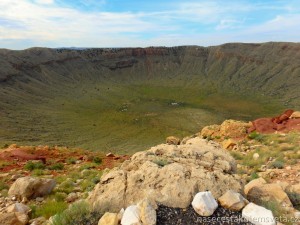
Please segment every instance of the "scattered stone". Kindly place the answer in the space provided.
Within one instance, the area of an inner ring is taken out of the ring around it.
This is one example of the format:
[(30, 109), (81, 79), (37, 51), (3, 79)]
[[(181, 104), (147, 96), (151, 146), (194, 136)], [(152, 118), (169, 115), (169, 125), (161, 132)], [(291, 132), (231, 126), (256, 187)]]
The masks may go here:
[(12, 205), (10, 205), (10, 206), (6, 208), (6, 210), (8, 213), (13, 212), (17, 212), (21, 213), (28, 214), (32, 211), (31, 210), (28, 206), (21, 203), (16, 203)]
[(242, 211), (242, 217), (244, 218), (255, 225), (276, 225), (276, 221), (271, 211), (263, 207), (257, 205), (253, 203), (249, 203)]
[(116, 156), (112, 153), (110, 152), (106, 154), (106, 157), (112, 157)]
[(34, 200), (37, 202), (43, 202), (44, 200), (44, 198), (42, 197), (38, 197)]
[(3, 225), (26, 225), (28, 223), (29, 219), (29, 218), (26, 214), (17, 212), (11, 212), (9, 213), (1, 213), (0, 216), (0, 224)]
[(200, 192), (196, 194), (192, 202), (192, 205), (195, 211), (201, 216), (211, 216), (217, 208), (218, 206), (218, 204), (210, 191), (205, 191), (207, 192)]
[(181, 141), (178, 137), (172, 136), (170, 136), (166, 138), (166, 143), (170, 145), (179, 145)]
[(140, 213), (139, 209), (136, 205), (132, 205), (128, 207), (127, 207), (125, 211), (121, 221), (121, 225), (142, 225), (140, 219)]
[(245, 195), (248, 195), (249, 190), (255, 187), (260, 186), (267, 183), (263, 178), (257, 178), (259, 179), (255, 179), (250, 182), (249, 183), (245, 185), (244, 190)]
[(142, 224), (149, 225), (156, 225), (156, 220), (157, 220), (156, 216), (156, 212), (155, 208), (157, 208), (157, 207), (156, 203), (155, 205), (148, 200), (150, 199), (145, 199), (139, 203), (138, 203), (137, 207), (138, 206), (140, 214), (140, 217)]
[(29, 221), (29, 224), (32, 225), (45, 225), (47, 220), (43, 217), (40, 217), (33, 219)]
[(98, 225), (118, 225), (119, 221), (118, 218), (118, 214), (116, 213), (112, 213), (106, 212), (101, 218), (98, 223)]
[(256, 160), (258, 160), (260, 156), (258, 153), (254, 153), (253, 155), (253, 159)]
[(263, 201), (275, 201), (281, 205), (284, 205), (288, 207), (293, 207), (293, 206), (289, 198), (280, 185), (273, 183), (271, 184), (265, 184), (254, 186), (250, 189), (249, 190), (246, 195), (248, 200), (257, 204), (260, 204), (262, 200)]
[(239, 193), (229, 190), (217, 200), (221, 203), (219, 204), (225, 208), (236, 211), (240, 211), (243, 208), (248, 204), (248, 201)]
[(75, 193), (73, 192), (69, 194), (68, 195), (65, 200), (66, 200), (66, 202), (70, 203), (76, 201), (78, 198), (79, 196)]
[(300, 117), (300, 111), (294, 111), (290, 117), (292, 119), (299, 119)]
[(48, 195), (52, 191), (56, 184), (56, 181), (53, 179), (36, 178), (32, 177), (21, 177), (23, 178), (18, 178), (12, 185), (9, 190), (8, 193), (9, 196), (14, 196), (20, 199), (24, 197), (28, 198), (26, 199), (36, 198), (36, 197)]
[(237, 144), (234, 140), (230, 139), (227, 139), (223, 141), (222, 144), (223, 148), (225, 149), (229, 149), (233, 147)]

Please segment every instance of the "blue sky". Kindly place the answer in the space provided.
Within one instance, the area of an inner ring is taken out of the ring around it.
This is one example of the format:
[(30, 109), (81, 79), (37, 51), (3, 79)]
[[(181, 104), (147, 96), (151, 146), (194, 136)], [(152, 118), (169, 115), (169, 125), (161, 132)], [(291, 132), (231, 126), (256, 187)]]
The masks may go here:
[(46, 47), (135, 47), (158, 46), (194, 45), (209, 46), (232, 42), (256, 42), (279, 41), (299, 42), (300, 36), (300, 0), (186, 0), (153, 0), (149, 1), (135, 0), (0, 0), (0, 48), (21, 49), (37, 46)]

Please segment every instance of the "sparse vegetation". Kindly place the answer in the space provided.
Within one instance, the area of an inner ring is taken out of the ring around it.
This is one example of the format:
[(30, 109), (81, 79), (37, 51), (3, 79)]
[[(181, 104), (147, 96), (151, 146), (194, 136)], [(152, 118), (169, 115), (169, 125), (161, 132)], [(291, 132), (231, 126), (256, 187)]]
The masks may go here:
[(93, 211), (87, 203), (83, 201), (74, 204), (68, 209), (60, 213), (54, 217), (52, 225), (67, 225), (65, 224), (72, 225), (92, 225), (97, 224), (103, 213), (95, 211)]
[(275, 168), (280, 169), (284, 168), (284, 162), (277, 160), (273, 162), (272, 162), (270, 166), (271, 168)]
[(48, 169), (53, 170), (63, 170), (64, 168), (64, 164), (60, 163), (56, 163), (50, 166), (48, 166)]
[(45, 169), (46, 167), (44, 163), (40, 161), (35, 162), (31, 161), (30, 161), (26, 163), (24, 167), (25, 170), (27, 170), (31, 171), (39, 169), (40, 170)]
[(64, 202), (59, 202), (51, 200), (47, 200), (46, 202), (39, 206), (35, 205), (32, 205), (30, 206), (32, 210), (32, 217), (34, 218), (42, 216), (48, 219), (49, 218), (54, 215), (63, 212), (68, 206), (68, 204)]
[(169, 162), (167, 160), (163, 159), (157, 159), (152, 161), (154, 162), (154, 163), (161, 167), (163, 167), (169, 164)]

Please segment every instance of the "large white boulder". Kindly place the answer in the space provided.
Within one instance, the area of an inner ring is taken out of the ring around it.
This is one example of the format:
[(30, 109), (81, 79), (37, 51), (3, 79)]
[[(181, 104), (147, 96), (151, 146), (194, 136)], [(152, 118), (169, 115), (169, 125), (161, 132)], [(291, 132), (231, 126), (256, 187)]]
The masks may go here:
[(125, 211), (121, 221), (121, 225), (142, 225), (140, 218), (140, 211), (137, 205), (132, 205), (128, 207), (127, 207)]
[(192, 205), (195, 211), (201, 216), (211, 216), (217, 208), (218, 206), (218, 204), (210, 191), (205, 191), (207, 192), (200, 192), (196, 194), (192, 202)]
[(257, 205), (253, 203), (249, 203), (242, 211), (242, 217), (244, 218), (255, 225), (276, 225), (276, 221), (271, 211), (263, 207)]

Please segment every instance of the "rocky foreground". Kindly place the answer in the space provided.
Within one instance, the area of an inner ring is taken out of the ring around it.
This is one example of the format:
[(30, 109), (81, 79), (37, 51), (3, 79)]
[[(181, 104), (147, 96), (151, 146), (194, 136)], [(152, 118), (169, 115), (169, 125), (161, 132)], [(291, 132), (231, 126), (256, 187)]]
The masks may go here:
[[(259, 225), (292, 224), (299, 224), (300, 186), (299, 164), (300, 154), (300, 134), (295, 131), (282, 133), (275, 129), (273, 133), (265, 134), (249, 130), (254, 123), (229, 120), (219, 125), (215, 125), (204, 128), (200, 133), (181, 140), (175, 137), (167, 137), (167, 143), (152, 147), (148, 150), (139, 152), (130, 157), (110, 154), (106, 155), (79, 150), (63, 148), (9, 146), (0, 151), (1, 190), (0, 205), (0, 225), (82, 225), (115, 225), (119, 224), (126, 225), (161, 225), (176, 224), (181, 225), (204, 224), (255, 224)], [(289, 118), (279, 123), (283, 124), (290, 120), (294, 124), (296, 118)]]

